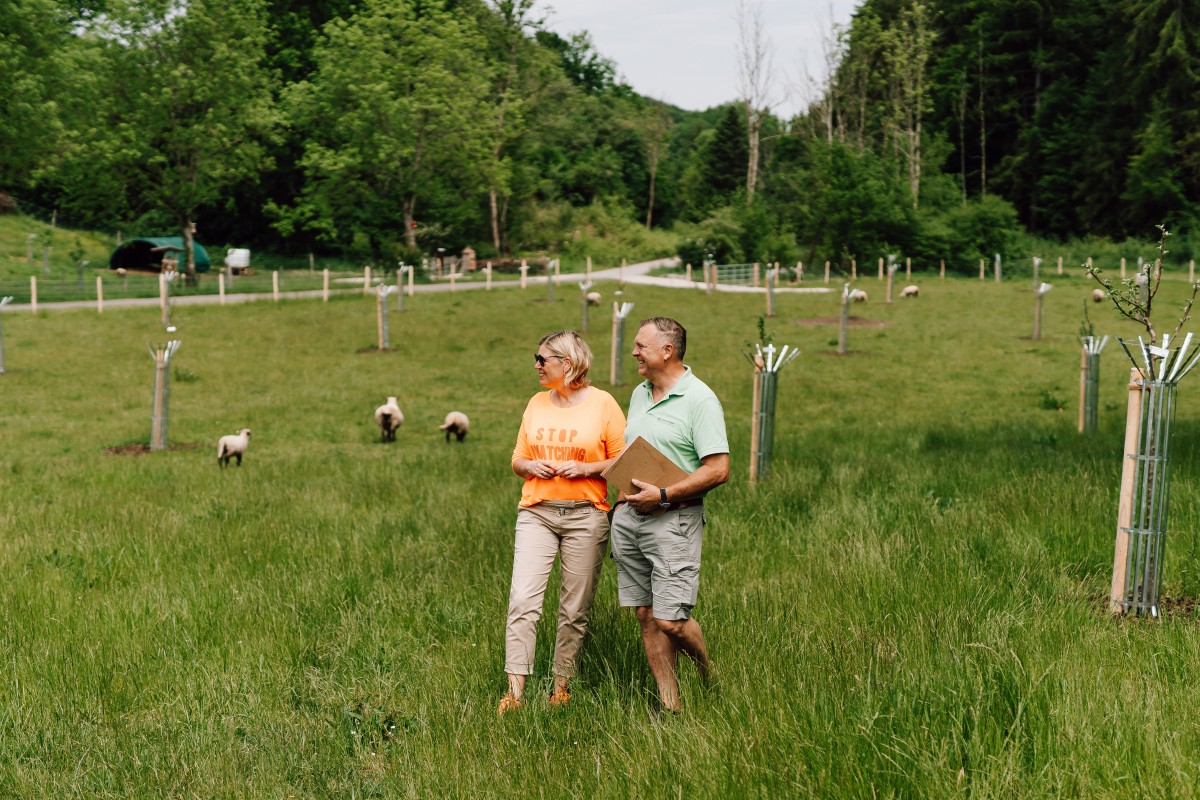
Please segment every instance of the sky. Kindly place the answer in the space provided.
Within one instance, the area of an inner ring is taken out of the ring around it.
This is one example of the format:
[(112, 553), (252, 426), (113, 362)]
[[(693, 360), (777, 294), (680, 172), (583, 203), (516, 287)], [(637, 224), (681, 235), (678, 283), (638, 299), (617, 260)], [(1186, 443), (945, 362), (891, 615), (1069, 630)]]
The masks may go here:
[[(736, 99), (737, 0), (539, 0), (537, 8), (548, 13), (548, 27), (563, 36), (584, 30), (589, 31), (597, 52), (615, 62), (619, 75), (640, 94), (660, 99), (688, 110), (701, 110)], [(835, 24), (846, 25), (859, 0), (759, 0), (766, 29), (773, 45), (779, 100), (774, 112), (786, 118), (806, 106), (804, 93), (795, 88), (805, 70), (815, 79), (823, 76), (821, 38)]]

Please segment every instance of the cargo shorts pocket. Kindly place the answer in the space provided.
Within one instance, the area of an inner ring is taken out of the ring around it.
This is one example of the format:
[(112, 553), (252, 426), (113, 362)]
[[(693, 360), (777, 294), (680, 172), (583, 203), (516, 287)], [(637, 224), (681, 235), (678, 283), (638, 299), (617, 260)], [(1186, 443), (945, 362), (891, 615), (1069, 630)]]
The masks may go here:
[(700, 564), (696, 561), (672, 561), (667, 564), (670, 577), (666, 600), (668, 604), (681, 606), (689, 610), (695, 605), (698, 592), (699, 568)]

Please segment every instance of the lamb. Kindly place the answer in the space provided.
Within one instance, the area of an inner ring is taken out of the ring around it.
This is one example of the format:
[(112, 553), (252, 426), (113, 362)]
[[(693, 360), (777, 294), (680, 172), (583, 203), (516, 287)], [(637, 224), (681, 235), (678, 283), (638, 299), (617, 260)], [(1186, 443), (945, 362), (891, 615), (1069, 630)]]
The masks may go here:
[(375, 420), (381, 431), (381, 441), (386, 442), (395, 441), (396, 432), (404, 420), (403, 414), (398, 406), (397, 397), (389, 396), (386, 403), (376, 409), (374, 415)]
[(251, 429), (242, 429), (237, 435), (226, 435), (219, 438), (217, 459), (220, 466), (224, 468), (231, 458), (236, 458), (239, 468), (248, 445)]
[(858, 289), (854, 289), (849, 292), (848, 297), (851, 302), (866, 302), (868, 298), (867, 294), (864, 290)]
[(1093, 301), (1097, 303), (1101, 303), (1106, 299), (1107, 295), (1105, 291), (1098, 288), (1093, 290), (1091, 296)]
[(438, 429), (445, 431), (446, 442), (450, 443), (450, 437), (452, 433), (457, 436), (457, 441), (462, 442), (465, 438), (469, 429), (469, 419), (465, 414), (459, 411), (453, 411), (446, 414), (445, 421)]
[(597, 306), (601, 303), (602, 296), (600, 292), (587, 292), (586, 299), (589, 306)]
[(915, 285), (907, 285), (900, 293), (900, 298), (915, 297), (919, 297), (919, 287)]

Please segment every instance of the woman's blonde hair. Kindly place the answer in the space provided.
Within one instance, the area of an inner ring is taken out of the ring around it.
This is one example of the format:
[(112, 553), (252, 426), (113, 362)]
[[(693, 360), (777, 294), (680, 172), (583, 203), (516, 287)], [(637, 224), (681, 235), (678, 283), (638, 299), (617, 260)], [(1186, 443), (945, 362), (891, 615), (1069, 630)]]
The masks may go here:
[(577, 388), (588, 385), (588, 376), (593, 356), (591, 349), (578, 333), (572, 330), (564, 330), (545, 335), (539, 342), (539, 348), (546, 347), (552, 354), (564, 360), (565, 369), (564, 376), (565, 383), (571, 388)]

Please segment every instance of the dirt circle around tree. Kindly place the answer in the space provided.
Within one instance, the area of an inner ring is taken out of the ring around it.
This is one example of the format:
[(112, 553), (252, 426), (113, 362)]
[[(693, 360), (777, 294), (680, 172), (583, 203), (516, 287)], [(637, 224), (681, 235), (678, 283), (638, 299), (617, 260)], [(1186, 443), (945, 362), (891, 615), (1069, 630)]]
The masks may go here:
[[(791, 320), (792, 324), (806, 327), (835, 326), (840, 325), (840, 316), (835, 316), (803, 318)], [(882, 320), (865, 319), (852, 316), (848, 318), (848, 328), (882, 328), (887, 327), (888, 323)]]
[[(108, 455), (123, 456), (135, 456), (148, 454), (152, 452), (150, 445), (145, 443), (131, 443), (105, 448), (104, 453)], [(199, 449), (207, 445), (197, 442), (187, 443), (171, 444), (162, 449), (170, 452)]]

